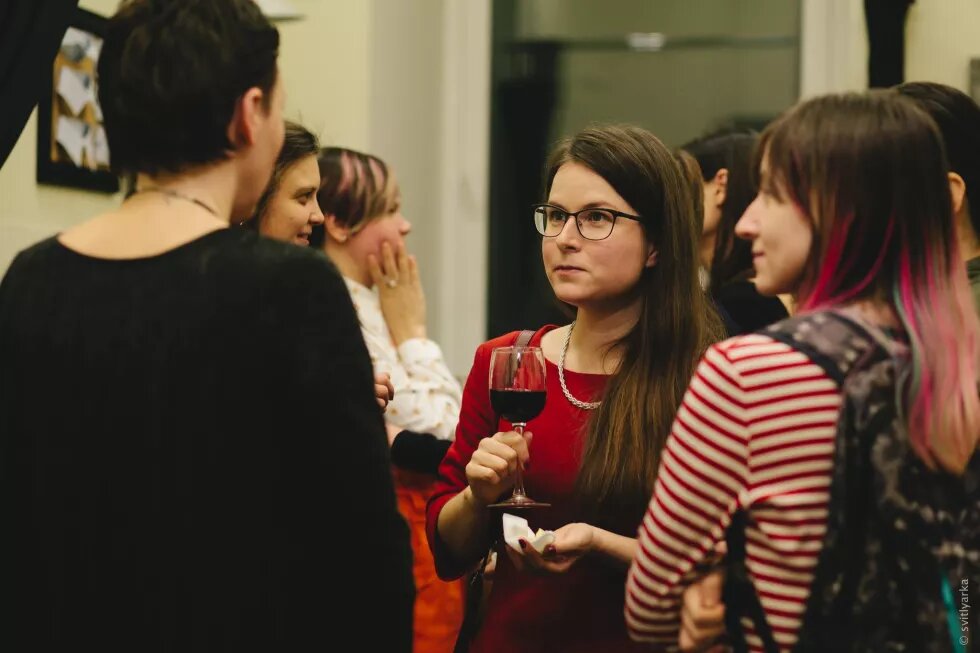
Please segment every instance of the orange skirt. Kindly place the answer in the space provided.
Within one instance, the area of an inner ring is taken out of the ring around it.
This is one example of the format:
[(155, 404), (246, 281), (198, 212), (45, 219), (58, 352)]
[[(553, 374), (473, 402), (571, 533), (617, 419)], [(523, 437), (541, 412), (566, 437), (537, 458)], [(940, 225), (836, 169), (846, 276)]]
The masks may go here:
[(398, 508), (409, 527), (413, 554), (413, 571), (416, 588), (416, 598), (414, 612), (414, 653), (452, 653), (463, 618), (465, 589), (464, 580), (445, 582), (437, 578), (434, 560), (427, 542), (425, 508), (435, 482), (433, 477), (393, 468)]

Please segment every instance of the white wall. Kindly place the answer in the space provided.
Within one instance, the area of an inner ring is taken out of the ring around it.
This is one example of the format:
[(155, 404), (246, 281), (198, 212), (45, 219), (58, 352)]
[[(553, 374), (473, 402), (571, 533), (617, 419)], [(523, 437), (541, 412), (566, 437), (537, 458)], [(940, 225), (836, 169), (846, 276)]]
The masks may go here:
[(803, 0), (800, 63), (800, 89), (802, 99), (825, 93), (860, 90), (867, 87), (867, 61), (868, 49), (863, 4), (860, 0)]

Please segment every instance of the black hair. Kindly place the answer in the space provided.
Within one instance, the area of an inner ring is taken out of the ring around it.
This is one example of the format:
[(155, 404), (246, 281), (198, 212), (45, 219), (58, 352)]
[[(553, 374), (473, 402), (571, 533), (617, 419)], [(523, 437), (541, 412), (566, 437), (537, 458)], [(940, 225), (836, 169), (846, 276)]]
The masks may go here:
[(725, 129), (710, 133), (684, 145), (680, 148), (694, 156), (701, 168), (704, 182), (710, 182), (722, 168), (729, 171), (725, 199), (721, 209), (721, 216), (716, 231), (715, 245), (710, 273), (709, 289), (713, 294), (728, 282), (747, 278), (752, 270), (751, 243), (735, 236), (735, 226), (757, 193), (757, 189), (751, 165), (757, 137), (753, 132)]
[(223, 159), (233, 147), (226, 134), (238, 100), (249, 88), (258, 87), (269, 97), (276, 81), (279, 35), (252, 0), (125, 0), (115, 15), (109, 20), (98, 66), (98, 89), (113, 169), (119, 173), (177, 173), (189, 167)]
[(966, 94), (952, 87), (932, 82), (910, 82), (894, 87), (896, 92), (910, 99), (929, 115), (937, 125), (943, 139), (950, 169), (964, 180), (972, 225), (976, 234), (980, 235), (980, 106)]

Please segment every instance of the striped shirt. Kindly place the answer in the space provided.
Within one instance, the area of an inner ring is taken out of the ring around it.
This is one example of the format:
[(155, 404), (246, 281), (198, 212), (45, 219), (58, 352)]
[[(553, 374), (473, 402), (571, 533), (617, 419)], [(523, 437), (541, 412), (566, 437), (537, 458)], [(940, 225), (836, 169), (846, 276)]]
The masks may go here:
[[(633, 639), (677, 646), (681, 593), (695, 578), (694, 569), (723, 537), (735, 511), (743, 508), (749, 516), (746, 532), (746, 564), (780, 650), (789, 651), (795, 643), (825, 531), (834, 446), (841, 396), (838, 385), (804, 354), (767, 336), (756, 334), (732, 338), (707, 350), (678, 412), (663, 458), (652, 501), (639, 531), (638, 553), (628, 577), (625, 616)], [(764, 651), (749, 621), (744, 622), (750, 651)]]

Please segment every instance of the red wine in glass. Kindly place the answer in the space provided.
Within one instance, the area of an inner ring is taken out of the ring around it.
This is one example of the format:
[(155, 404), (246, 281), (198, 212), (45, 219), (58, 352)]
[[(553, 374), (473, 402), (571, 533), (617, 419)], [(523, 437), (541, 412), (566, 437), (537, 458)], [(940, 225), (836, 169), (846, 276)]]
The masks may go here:
[(491, 403), (496, 413), (504, 419), (514, 424), (525, 424), (539, 414), (545, 405), (546, 392), (542, 390), (528, 390), (514, 389), (498, 390), (490, 389)]
[[(503, 347), (494, 349), (491, 356), (489, 385), (491, 405), (498, 415), (512, 424), (516, 432), (523, 434), (526, 423), (538, 415), (544, 407), (546, 396), (546, 369), (543, 353), (539, 347)], [(513, 492), (510, 498), (490, 506), (496, 508), (519, 508), (546, 507), (551, 504), (538, 502), (528, 497), (524, 489), (522, 468), (518, 466)]]

